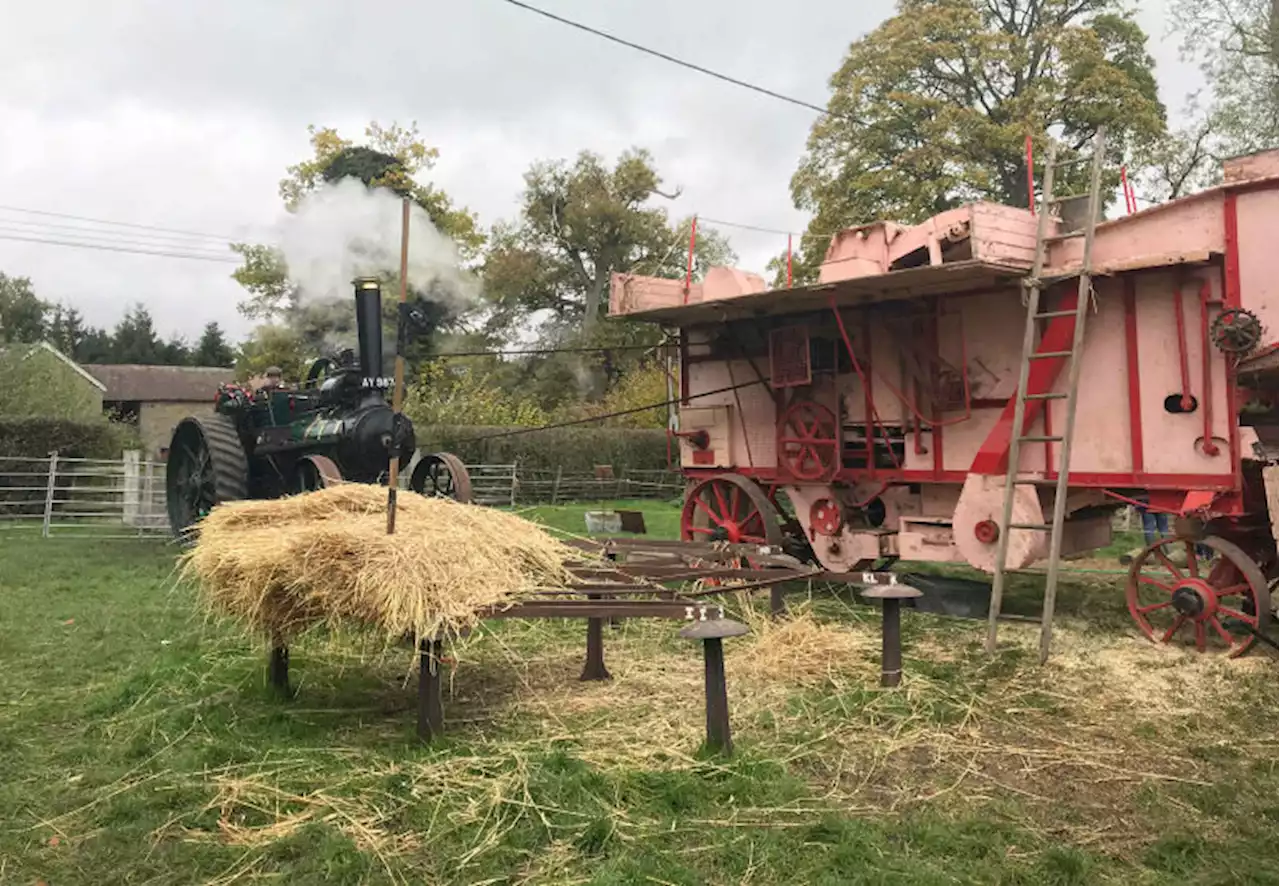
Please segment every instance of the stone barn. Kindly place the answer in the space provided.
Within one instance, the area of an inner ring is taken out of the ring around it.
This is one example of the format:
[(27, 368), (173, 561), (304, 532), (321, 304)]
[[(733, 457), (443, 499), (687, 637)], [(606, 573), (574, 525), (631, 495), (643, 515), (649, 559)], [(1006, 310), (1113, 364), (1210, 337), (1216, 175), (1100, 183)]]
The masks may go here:
[(212, 412), (214, 395), (221, 383), (234, 381), (234, 369), (226, 368), (119, 364), (90, 364), (83, 367), (104, 385), (103, 407), (114, 419), (135, 425), (141, 438), (145, 459), (165, 459), (173, 428), (184, 416)]

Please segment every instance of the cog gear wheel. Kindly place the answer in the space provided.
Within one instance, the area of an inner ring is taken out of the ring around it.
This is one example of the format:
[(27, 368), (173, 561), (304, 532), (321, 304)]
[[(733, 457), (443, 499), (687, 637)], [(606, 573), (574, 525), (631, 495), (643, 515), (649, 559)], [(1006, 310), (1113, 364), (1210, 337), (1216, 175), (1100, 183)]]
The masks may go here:
[(1210, 335), (1215, 346), (1224, 353), (1239, 355), (1247, 354), (1258, 345), (1262, 337), (1262, 325), (1258, 317), (1246, 308), (1232, 307), (1224, 310), (1215, 318), (1211, 326)]

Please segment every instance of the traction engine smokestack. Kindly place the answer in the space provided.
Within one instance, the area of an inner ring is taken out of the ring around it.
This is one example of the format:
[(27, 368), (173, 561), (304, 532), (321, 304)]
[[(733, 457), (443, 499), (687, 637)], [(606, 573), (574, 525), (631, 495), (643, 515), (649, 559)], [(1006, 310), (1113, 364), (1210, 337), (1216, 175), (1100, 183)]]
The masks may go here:
[(354, 281), (355, 290), (357, 333), (361, 376), (366, 386), (374, 386), (383, 375), (384, 367), (382, 344), (381, 315), (381, 293), (379, 281), (373, 278), (360, 278)]

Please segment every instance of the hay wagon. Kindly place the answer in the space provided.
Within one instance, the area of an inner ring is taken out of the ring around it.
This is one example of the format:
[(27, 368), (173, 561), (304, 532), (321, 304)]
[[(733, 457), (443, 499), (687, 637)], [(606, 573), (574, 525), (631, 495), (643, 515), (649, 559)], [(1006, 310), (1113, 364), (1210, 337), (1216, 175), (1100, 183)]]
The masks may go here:
[(1026, 568), (1040, 561), (1109, 545), (1114, 511), (1134, 501), (1174, 516), (1174, 536), (1136, 556), (1127, 586), (1128, 607), (1141, 630), (1154, 640), (1191, 639), (1198, 648), (1243, 653), (1271, 612), (1269, 587), (1276, 575), (1277, 156), (1275, 151), (1227, 162), (1223, 185), (1105, 222), (1069, 201), (1045, 200), (1040, 213), (986, 202), (968, 204), (910, 226), (880, 221), (833, 235), (815, 284), (772, 290), (756, 274), (711, 267), (700, 282), (615, 274), (609, 313), (678, 330), (678, 453), (689, 486), (681, 519), (684, 539), (783, 544), (836, 573), (882, 568), (898, 559), (967, 564), (990, 573)]

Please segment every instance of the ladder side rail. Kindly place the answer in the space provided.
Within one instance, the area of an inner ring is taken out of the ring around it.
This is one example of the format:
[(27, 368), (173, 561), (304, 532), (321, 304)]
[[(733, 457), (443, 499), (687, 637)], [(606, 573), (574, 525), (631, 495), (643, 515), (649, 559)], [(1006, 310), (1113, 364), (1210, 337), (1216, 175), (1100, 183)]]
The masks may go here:
[(1087, 312), (1092, 293), (1091, 263), (1100, 199), (1105, 127), (1100, 127), (1095, 137), (1088, 210), (1078, 291), (1066, 404), (1065, 426), (1059, 454), (1059, 465), (1053, 514), (1048, 568), (1042, 612), (1040, 646), (1040, 663), (1047, 661), (1051, 646), (1053, 621), (1069, 480), (1070, 460), (1074, 431), (1079, 381), (1082, 363), (1081, 356)]
[(1053, 190), (1056, 145), (1050, 141), (1047, 159), (1040, 211), (1037, 221), (1036, 245), (1031, 272), (1027, 288), (1027, 310), (1010, 442), (996, 556), (996, 565), (989, 608), (986, 650), (990, 654), (995, 652), (1005, 580), (1005, 562), (1007, 557), (1016, 479), (1020, 460), (1020, 438), (1023, 434), (1027, 388), (1032, 354), (1035, 346), (1036, 315), (1039, 311), (1041, 288), (1040, 277), (1044, 267), (1045, 247)]

